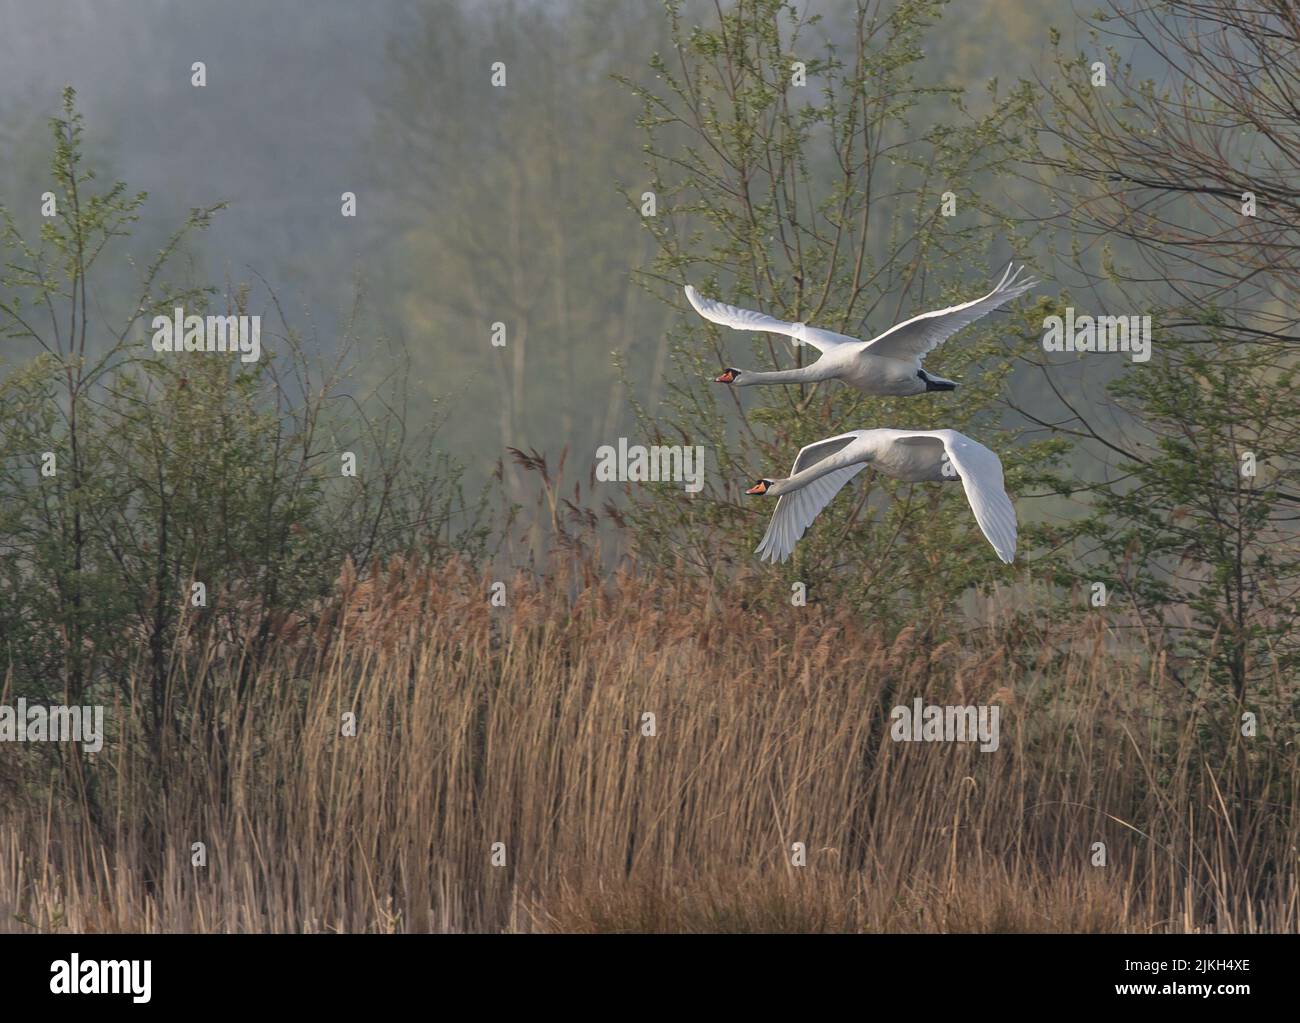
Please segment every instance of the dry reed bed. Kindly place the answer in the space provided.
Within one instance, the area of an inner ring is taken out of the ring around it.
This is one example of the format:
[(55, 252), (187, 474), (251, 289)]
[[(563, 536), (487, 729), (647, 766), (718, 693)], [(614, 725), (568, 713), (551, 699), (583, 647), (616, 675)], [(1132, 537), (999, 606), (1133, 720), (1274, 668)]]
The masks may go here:
[[(1007, 627), (936, 645), (915, 629), (888, 640), (852, 614), (813, 607), (754, 611), (692, 582), (619, 578), (511, 583), (506, 609), (489, 606), (487, 581), (454, 562), (434, 572), (400, 564), (359, 582), (345, 571), (336, 605), (312, 635), (286, 640), (243, 698), (235, 696), (234, 666), (199, 659), (172, 682), (181, 725), (155, 755), (133, 725), (130, 705), (109, 709), (110, 719), (129, 722), (93, 761), (103, 813), (97, 828), (64, 789), (10, 760), (0, 821), (0, 928), (85, 931), (766, 930), (1295, 931), (1298, 920), (1295, 746), (1266, 736), (1243, 743), (1226, 713), (1193, 702), (1155, 668), (1114, 656), (1100, 615), (1051, 628), (1050, 642)], [(974, 745), (891, 742), (888, 709), (921, 696), (928, 703), (998, 702), (1002, 748), (983, 754)], [(191, 843), (206, 843), (208, 866), (191, 866)], [(339, 735), (344, 712), (357, 714), (357, 737)], [(1093, 842), (1106, 843), (1108, 866), (1091, 866)], [(794, 842), (806, 844), (807, 867), (790, 864)], [(656, 715), (657, 736), (640, 734), (644, 713)], [(504, 843), (506, 866), (490, 862), (495, 842)]]

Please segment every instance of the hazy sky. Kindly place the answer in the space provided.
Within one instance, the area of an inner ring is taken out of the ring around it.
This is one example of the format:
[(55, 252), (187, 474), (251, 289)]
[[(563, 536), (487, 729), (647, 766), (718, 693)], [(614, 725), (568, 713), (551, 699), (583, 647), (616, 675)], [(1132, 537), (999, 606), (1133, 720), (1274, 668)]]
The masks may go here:
[[(401, 251), (394, 240), (410, 219), (382, 182), (394, 180), (378, 150), (378, 113), (399, 86), (389, 51), (395, 40), (419, 39), (421, 0), (218, 0), (0, 0), (0, 198), (34, 218), (49, 152), (43, 123), (59, 110), (59, 91), (69, 83), (77, 89), (90, 144), (86, 158), (101, 171), (151, 195), (129, 251), (146, 257), (192, 208), (226, 200), (230, 205), (192, 245), (193, 278), (216, 286), (264, 275), (310, 343), (329, 349), (351, 304), (355, 274), (368, 277), (374, 331), (431, 348), (467, 345), (465, 338), (434, 336), (409, 317), (398, 290), (384, 283)], [(940, 79), (957, 76), (979, 104), (985, 77), (1028, 74), (1046, 36), (1045, 26), (1025, 16), (1023, 4), (984, 0), (959, 0), (946, 15), (952, 60), (926, 65)], [(614, 371), (606, 363), (615, 338), (590, 330), (535, 337), (527, 373), (572, 364), (575, 345), (600, 364), (597, 385), (614, 393)], [(652, 396), (666, 309), (636, 306), (635, 372), (646, 383), (638, 398)], [(597, 275), (575, 282), (619, 310), (628, 273), (638, 259), (630, 244), (602, 262)], [(470, 379), (490, 379), (496, 368), (485, 345), (482, 367), (443, 373), (440, 363), (419, 375), (418, 384), (433, 394), (450, 394)], [(591, 183), (592, 215), (615, 221), (623, 215), (615, 191), (614, 169), (600, 162)], [(652, 0), (610, 0), (610, 32), (637, 33), (638, 17), (653, 16)], [(610, 81), (609, 103), (628, 103), (626, 152), (637, 153), (642, 142), (625, 89)], [(576, 438), (551, 435), (535, 417), (511, 443), (560, 445)], [(627, 75), (643, 73), (653, 40), (635, 34)], [(355, 219), (340, 217), (340, 193), (356, 192), (360, 211)], [(426, 183), (432, 168), (397, 167), (407, 182)], [(466, 448), (482, 433), (451, 425), (449, 436)], [(207, 88), (191, 87), (191, 64), (206, 62)], [(477, 454), (494, 460), (504, 446), (495, 436)], [(461, 399), (477, 415), (487, 391), (482, 389)], [(621, 398), (593, 400), (593, 420)], [(496, 11), (513, 6), (510, 0), (473, 0)], [(437, 290), (433, 276), (418, 286)]]
[[(57, 111), (62, 86), (75, 85), (97, 163), (107, 156), (112, 174), (152, 196), (144, 215), (150, 224), (173, 226), (189, 208), (223, 200), (231, 204), (201, 239), (206, 271), (220, 281), (227, 269), (240, 280), (251, 265), (319, 316), (348, 296), (338, 288), (351, 280), (350, 261), (363, 264), (377, 240), (375, 218), (340, 219), (339, 194), (348, 189), (373, 202), (368, 155), (374, 132), (373, 96), (385, 78), (384, 48), (412, 4), (361, 5), (349, 0), (224, 0), (214, 3), (149, 0), (0, 0), (0, 123), (40, 122)], [(337, 237), (341, 223), (356, 236), (345, 246), (323, 252), (319, 242), (323, 226)], [(192, 88), (190, 65), (206, 62), (208, 88)], [(12, 179), (0, 167), (0, 187), (8, 196)]]
[[(231, 205), (203, 239), (209, 271), (221, 276), (228, 264), (237, 278), (249, 263), (315, 310), (339, 300), (338, 287), (351, 279), (350, 262), (363, 265), (378, 243), (379, 217), (360, 217), (346, 226), (355, 236), (347, 247), (323, 253), (318, 240), (323, 221), (336, 236), (339, 194), (346, 189), (383, 204), (373, 172), (374, 100), (388, 82), (387, 45), (414, 26), (418, 0), (365, 3), (341, 0), (0, 0), (0, 127), (55, 114), (60, 89), (75, 85), (91, 139), (111, 153), (112, 173), (151, 194), (148, 218), (170, 225), (190, 207), (227, 199)], [(949, 15), (987, 27), (988, 2), (964, 0)], [(191, 88), (190, 65), (198, 59), (207, 64), (208, 88)], [(8, 194), (12, 179), (0, 159), (0, 194)]]

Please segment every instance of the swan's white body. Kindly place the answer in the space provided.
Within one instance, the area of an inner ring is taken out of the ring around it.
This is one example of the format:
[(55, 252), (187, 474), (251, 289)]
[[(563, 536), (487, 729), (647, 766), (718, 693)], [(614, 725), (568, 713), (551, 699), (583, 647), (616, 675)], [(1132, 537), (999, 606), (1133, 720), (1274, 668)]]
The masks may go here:
[(1015, 554), (1017, 531), (1016, 513), (1005, 491), (1001, 463), (994, 452), (955, 430), (924, 431), (876, 429), (854, 431), (812, 443), (800, 450), (788, 479), (761, 481), (749, 492), (771, 494), (779, 498), (767, 531), (755, 553), (775, 563), (787, 560), (806, 529), (849, 480), (868, 465), (885, 475), (908, 482), (961, 481), (978, 525), (1003, 562), (1012, 563)]
[(783, 334), (817, 349), (822, 356), (807, 367), (784, 371), (762, 372), (727, 369), (717, 381), (744, 386), (784, 383), (807, 383), (830, 379), (841, 380), (869, 394), (884, 396), (907, 396), (931, 390), (951, 390), (957, 385), (952, 381), (929, 375), (922, 367), (922, 358), (957, 331), (1037, 285), (1034, 279), (1019, 280), (1023, 267), (1013, 273), (1010, 264), (1001, 281), (990, 293), (971, 302), (921, 314), (868, 341), (801, 324), (782, 321), (762, 313), (731, 306), (703, 297), (689, 284), (684, 290), (692, 306), (706, 319), (736, 329)]

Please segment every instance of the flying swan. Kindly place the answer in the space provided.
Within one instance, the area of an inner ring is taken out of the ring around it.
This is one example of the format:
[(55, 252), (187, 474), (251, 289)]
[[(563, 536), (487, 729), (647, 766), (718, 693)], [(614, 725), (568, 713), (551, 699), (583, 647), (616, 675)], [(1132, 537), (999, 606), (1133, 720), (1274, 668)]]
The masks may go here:
[(1010, 264), (1000, 282), (989, 294), (966, 303), (922, 314), (893, 327), (869, 342), (800, 323), (785, 322), (765, 314), (724, 304), (704, 297), (688, 284), (684, 293), (697, 312), (707, 320), (736, 329), (783, 334), (816, 348), (822, 356), (808, 366), (789, 370), (762, 372), (726, 368), (715, 382), (744, 386), (841, 380), (869, 394), (883, 396), (906, 396), (929, 391), (953, 391), (956, 382), (928, 374), (921, 366), (922, 358), (954, 333), (1039, 284), (1034, 278), (1019, 279), (1023, 266), (1013, 272)]
[(789, 477), (779, 480), (761, 479), (745, 493), (753, 495), (773, 495), (779, 498), (767, 531), (754, 553), (775, 563), (787, 560), (807, 528), (849, 480), (868, 465), (887, 476), (909, 482), (960, 480), (978, 525), (1002, 561), (1011, 564), (1016, 550), (1017, 524), (1014, 508), (1005, 491), (1001, 462), (994, 452), (955, 430), (922, 431), (877, 429), (853, 431), (812, 443), (799, 451)]

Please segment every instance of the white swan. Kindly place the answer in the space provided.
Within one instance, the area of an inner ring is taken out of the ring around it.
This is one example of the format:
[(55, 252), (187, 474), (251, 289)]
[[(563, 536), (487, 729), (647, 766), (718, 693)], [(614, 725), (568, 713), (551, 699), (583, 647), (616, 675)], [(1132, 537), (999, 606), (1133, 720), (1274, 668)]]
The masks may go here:
[(795, 369), (769, 372), (747, 371), (727, 367), (715, 381), (740, 386), (786, 383), (805, 383), (837, 378), (872, 395), (905, 396), (930, 391), (950, 391), (957, 386), (955, 382), (928, 374), (921, 366), (923, 357), (962, 328), (1039, 284), (1035, 279), (1018, 280), (1024, 266), (1013, 272), (1010, 264), (1000, 283), (987, 295), (967, 303), (921, 314), (894, 327), (870, 341), (794, 323), (704, 298), (690, 284), (685, 287), (686, 296), (697, 312), (707, 320), (737, 329), (784, 334), (818, 349), (822, 356), (810, 365)]
[(789, 477), (779, 480), (761, 479), (745, 493), (779, 496), (772, 520), (755, 553), (774, 562), (787, 560), (806, 529), (850, 479), (868, 465), (885, 475), (910, 482), (960, 480), (978, 525), (1003, 562), (1012, 563), (1015, 554), (1017, 531), (1016, 513), (1005, 491), (1001, 463), (996, 454), (979, 443), (954, 430), (923, 431), (878, 429), (853, 431), (812, 443), (800, 450)]

